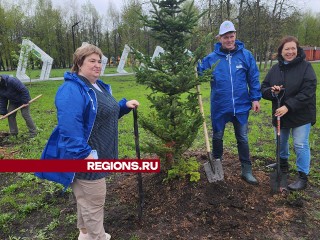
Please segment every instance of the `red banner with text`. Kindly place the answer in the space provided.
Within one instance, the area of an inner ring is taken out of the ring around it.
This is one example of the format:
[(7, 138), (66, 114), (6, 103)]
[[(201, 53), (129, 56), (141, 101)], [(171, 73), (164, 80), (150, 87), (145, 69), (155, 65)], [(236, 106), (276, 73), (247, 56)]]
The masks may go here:
[(49, 160), (29, 159), (11, 159), (9, 160), (5, 159), (0, 161), (0, 172), (136, 172), (147, 173), (160, 172), (160, 159), (132, 159), (110, 160), (99, 159), (97, 160)]

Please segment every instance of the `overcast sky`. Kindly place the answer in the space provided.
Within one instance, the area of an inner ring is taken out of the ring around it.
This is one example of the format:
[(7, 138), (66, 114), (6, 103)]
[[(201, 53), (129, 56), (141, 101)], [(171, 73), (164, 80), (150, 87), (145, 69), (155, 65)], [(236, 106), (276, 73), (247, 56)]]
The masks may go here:
[[(123, 4), (123, 0), (75, 0), (77, 3), (81, 5), (87, 2), (88, 1), (92, 3), (95, 7), (97, 11), (101, 14), (105, 14), (107, 11), (108, 6), (111, 4), (116, 8), (119, 10), (120, 10)], [(66, 0), (52, 0), (54, 6), (61, 5), (59, 6), (63, 6), (63, 5)]]
[[(87, 1), (91, 2), (93, 4), (100, 14), (104, 14), (108, 11), (107, 10), (109, 4), (113, 4), (119, 11), (125, 0), (77, 0), (75, 1), (80, 4), (84, 4)], [(302, 7), (304, 5), (305, 9), (309, 9), (313, 11), (314, 12), (320, 12), (320, 0), (296, 0), (295, 3)], [(52, 0), (52, 2), (56, 5), (64, 6), (63, 5), (63, 3), (69, 0)]]

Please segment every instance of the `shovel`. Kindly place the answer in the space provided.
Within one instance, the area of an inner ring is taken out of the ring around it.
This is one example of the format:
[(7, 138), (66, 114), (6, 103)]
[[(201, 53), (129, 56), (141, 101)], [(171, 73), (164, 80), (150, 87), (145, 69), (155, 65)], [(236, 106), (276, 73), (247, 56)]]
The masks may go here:
[[(26, 106), (22, 105), (21, 106), (11, 111), (5, 115), (1, 116), (0, 119), (1, 120), (6, 118), (10, 115), (16, 112)], [(42, 96), (42, 94), (34, 98), (29, 101), (29, 104), (33, 102)]]
[(207, 178), (209, 182), (210, 183), (223, 180), (224, 178), (224, 174), (221, 161), (219, 159), (213, 160), (212, 154), (211, 154), (209, 141), (207, 129), (203, 107), (202, 98), (200, 92), (200, 87), (201, 86), (197, 85), (198, 99), (201, 115), (202, 113), (203, 121), (203, 125), (207, 154), (209, 161), (204, 164), (204, 168)]
[[(277, 116), (276, 135), (276, 162), (277, 163), (268, 165), (267, 167), (272, 168), (273, 168), (273, 172), (271, 172), (270, 176), (270, 180), (271, 192), (274, 193), (280, 193), (285, 195), (287, 192), (287, 174), (282, 172), (280, 168), (280, 132), (281, 134), (280, 127), (280, 116)], [(281, 97), (279, 97), (280, 92), (285, 90), (282, 87), (280, 91), (278, 94), (274, 94), (277, 99), (277, 108), (281, 108), (281, 100), (284, 95), (284, 91)]]
[[(142, 182), (142, 175), (140, 171), (137, 176), (138, 186), (138, 193), (139, 197), (138, 208), (138, 217), (140, 223), (142, 219), (142, 213), (144, 205), (144, 194)], [(137, 159), (140, 159), (140, 151), (139, 140), (138, 123), (137, 118), (138, 120), (137, 112), (137, 108), (133, 108), (134, 127), (135, 144), (136, 154)]]

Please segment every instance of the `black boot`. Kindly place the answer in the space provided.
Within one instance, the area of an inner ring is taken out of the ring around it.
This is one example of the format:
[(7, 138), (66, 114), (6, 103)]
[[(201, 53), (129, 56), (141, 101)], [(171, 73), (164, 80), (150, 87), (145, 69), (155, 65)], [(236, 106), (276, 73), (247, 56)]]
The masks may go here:
[(307, 186), (308, 178), (306, 174), (302, 172), (299, 171), (298, 173), (299, 173), (298, 179), (293, 183), (288, 185), (288, 188), (293, 191), (296, 191), (305, 189)]

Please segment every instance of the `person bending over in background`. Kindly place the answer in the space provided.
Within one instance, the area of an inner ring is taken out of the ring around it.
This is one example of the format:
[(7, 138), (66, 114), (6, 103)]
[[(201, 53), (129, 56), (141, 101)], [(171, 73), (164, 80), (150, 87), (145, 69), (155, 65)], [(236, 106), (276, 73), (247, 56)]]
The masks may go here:
[[(293, 139), (294, 150), (296, 154), (296, 164), (298, 172), (298, 177), (296, 181), (288, 185), (289, 190), (301, 190), (306, 188), (308, 179), (307, 175), (309, 175), (311, 154), (310, 155), (309, 136), (311, 127), (316, 121), (316, 90), (317, 82), (315, 73), (310, 63), (305, 60), (306, 55), (303, 50), (299, 45), (298, 39), (292, 36), (287, 36), (282, 39), (278, 50), (278, 63), (272, 67), (266, 76), (261, 88), (263, 98), (272, 101), (272, 113), (275, 117), (272, 124), (276, 127), (276, 117), (280, 115), (280, 166), (282, 173), (287, 174), (289, 169), (288, 161), (289, 155), (289, 136), (291, 131)], [(276, 94), (284, 94), (281, 100), (281, 107), (277, 108), (277, 101)], [(282, 87), (285, 91), (280, 91)]]
[[(102, 51), (97, 47), (90, 44), (86, 44), (75, 50), (73, 61), (73, 66), (70, 72), (64, 74), (65, 82), (59, 89), (56, 95), (55, 101), (57, 112), (58, 124), (51, 135), (41, 157), (43, 159), (118, 159), (118, 119), (125, 114), (129, 113), (131, 109), (139, 105), (138, 101), (134, 100), (128, 101), (124, 98), (118, 103), (111, 94), (111, 86), (98, 79), (101, 71), (101, 63)], [(105, 178), (108, 173), (35, 173), (38, 177), (61, 183), (66, 187), (71, 186), (77, 202), (77, 227), (80, 229), (79, 240), (107, 240), (112, 237), (104, 230), (104, 208), (106, 193), (106, 185)]]
[(232, 22), (228, 21), (224, 21), (220, 27), (218, 38), (219, 42), (215, 44), (214, 51), (204, 58), (198, 68), (199, 72), (212, 68), (212, 64), (218, 63), (212, 73), (211, 88), (211, 115), (213, 134), (212, 142), (213, 158), (221, 161), (223, 153), (223, 137), (226, 123), (231, 122), (233, 123), (235, 134), (237, 141), (238, 152), (242, 170), (241, 177), (247, 182), (251, 184), (258, 184), (257, 180), (252, 174), (252, 165), (249, 156), (248, 133), (248, 120), (250, 108), (257, 113), (260, 109), (259, 101), (261, 97), (259, 77), (259, 72), (254, 58), (250, 52), (245, 48), (243, 43), (236, 39), (236, 31)]
[[(35, 137), (37, 133), (37, 129), (31, 117), (30, 113), (29, 102), (31, 99), (29, 92), (27, 88), (19, 79), (5, 75), (0, 75), (0, 114), (4, 115), (10, 112), (23, 105), (24, 106), (21, 110), (22, 117), (23, 117), (29, 130), (29, 135), (31, 138)], [(16, 118), (17, 111), (8, 116), (9, 129), (11, 135), (16, 136), (18, 135), (18, 128)]]

